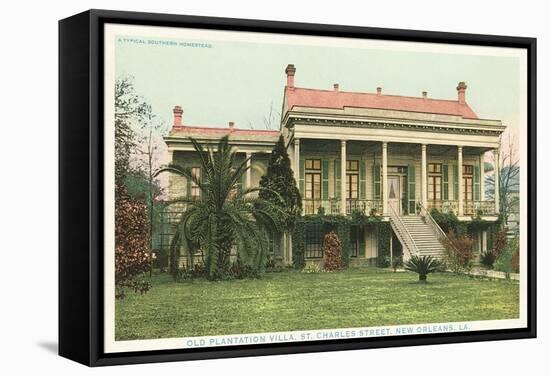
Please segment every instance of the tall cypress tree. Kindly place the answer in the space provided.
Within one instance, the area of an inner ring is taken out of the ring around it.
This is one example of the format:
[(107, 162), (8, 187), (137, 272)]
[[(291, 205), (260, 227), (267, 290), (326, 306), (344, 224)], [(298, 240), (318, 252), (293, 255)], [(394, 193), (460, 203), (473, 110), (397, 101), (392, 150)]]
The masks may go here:
[(265, 189), (260, 190), (259, 197), (278, 205), (287, 213), (289, 218), (285, 227), (290, 230), (294, 224), (295, 218), (301, 214), (302, 200), (300, 193), (297, 187), (286, 146), (282, 135), (281, 135), (271, 154), (266, 174), (262, 176), (260, 183), (260, 187)]

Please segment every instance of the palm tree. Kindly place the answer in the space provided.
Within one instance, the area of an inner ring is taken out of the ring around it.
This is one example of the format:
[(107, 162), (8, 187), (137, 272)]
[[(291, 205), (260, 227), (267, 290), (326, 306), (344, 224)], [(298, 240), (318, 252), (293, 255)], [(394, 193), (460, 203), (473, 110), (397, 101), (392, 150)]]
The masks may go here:
[(431, 256), (421, 256), (413, 255), (405, 264), (405, 270), (406, 270), (418, 273), (420, 282), (426, 282), (428, 274), (438, 271), (440, 267), (439, 261)]
[(264, 267), (267, 254), (267, 235), (274, 230), (279, 230), (284, 222), (286, 214), (274, 204), (258, 197), (255, 193), (259, 192), (262, 188), (239, 188), (242, 178), (248, 168), (247, 161), (237, 162), (236, 153), (229, 144), (228, 135), (219, 140), (216, 150), (210, 147), (206, 149), (191, 137), (191, 142), (200, 158), (201, 170), (201, 178), (197, 177), (190, 168), (172, 164), (159, 170), (156, 175), (166, 171), (192, 180), (202, 191), (199, 198), (184, 197), (173, 200), (184, 204), (185, 209), (181, 215), (173, 241), (172, 251), (178, 248), (178, 243), (183, 239), (197, 246), (203, 253), (205, 265), (210, 279), (219, 279), (227, 277), (229, 273), (231, 248), (237, 247), (239, 260), (261, 273)]

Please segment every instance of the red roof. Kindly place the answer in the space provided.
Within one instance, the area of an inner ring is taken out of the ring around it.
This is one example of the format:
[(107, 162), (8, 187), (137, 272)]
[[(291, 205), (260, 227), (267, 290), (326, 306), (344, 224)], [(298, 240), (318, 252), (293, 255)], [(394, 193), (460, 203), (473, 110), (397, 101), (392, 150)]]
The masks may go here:
[(180, 133), (195, 134), (218, 134), (223, 135), (227, 134), (236, 135), (259, 135), (279, 137), (280, 133), (279, 131), (269, 130), (243, 129), (239, 129), (235, 128), (231, 129), (228, 127), (222, 128), (214, 127), (184, 125), (182, 126), (172, 126), (172, 132)]
[(375, 109), (394, 110), (437, 114), (443, 114), (460, 116), (464, 118), (475, 119), (479, 118), (467, 104), (461, 104), (456, 100), (446, 100), (416, 97), (354, 92), (347, 92), (332, 90), (326, 90), (299, 88), (295, 88), (291, 89), (287, 88), (286, 92), (287, 100), (287, 105), (290, 110), (295, 106), (321, 108), (343, 109), (345, 107), (370, 108)]

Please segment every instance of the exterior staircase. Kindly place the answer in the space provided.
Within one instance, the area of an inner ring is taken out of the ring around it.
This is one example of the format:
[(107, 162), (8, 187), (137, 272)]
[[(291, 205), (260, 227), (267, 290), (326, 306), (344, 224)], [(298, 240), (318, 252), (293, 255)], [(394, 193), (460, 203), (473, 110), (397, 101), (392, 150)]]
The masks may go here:
[(439, 259), (445, 255), (445, 249), (441, 241), (447, 237), (428, 212), (422, 208), (421, 215), (415, 216), (402, 216), (397, 214), (394, 208), (390, 204), (389, 209), (391, 227), (402, 245), (404, 260), (408, 260), (412, 255), (423, 256), (432, 256)]
[(431, 225), (425, 221), (424, 217), (420, 216), (401, 216), (400, 219), (406, 228), (417, 247), (419, 257), (420, 256), (432, 256), (438, 258), (442, 257), (444, 255), (445, 249), (437, 233)]

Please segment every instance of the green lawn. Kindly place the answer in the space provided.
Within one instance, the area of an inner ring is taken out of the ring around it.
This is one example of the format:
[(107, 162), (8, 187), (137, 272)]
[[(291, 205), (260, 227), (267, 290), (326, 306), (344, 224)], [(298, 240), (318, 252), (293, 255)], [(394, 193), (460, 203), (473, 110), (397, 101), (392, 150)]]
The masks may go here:
[(291, 271), (266, 274), (262, 279), (210, 282), (203, 279), (176, 283), (167, 275), (153, 276), (153, 288), (145, 295), (129, 293), (125, 299), (116, 301), (116, 340), (122, 340), (179, 337), (284, 331), (426, 323), (518, 318), (519, 314), (519, 285), (516, 281), (473, 278), (445, 273), (429, 274), (427, 284), (418, 283), (416, 274), (405, 272), (396, 273), (376, 268), (359, 268), (341, 272), (309, 274)]

